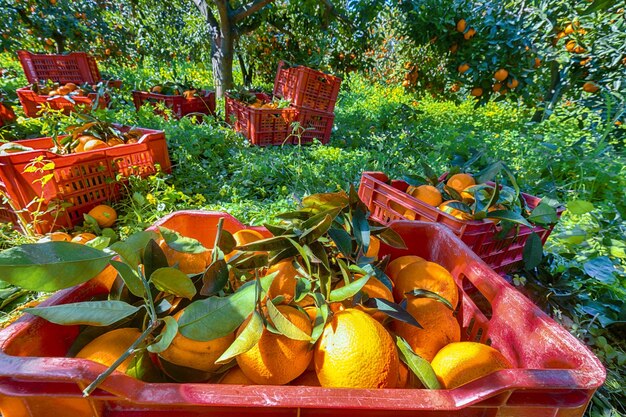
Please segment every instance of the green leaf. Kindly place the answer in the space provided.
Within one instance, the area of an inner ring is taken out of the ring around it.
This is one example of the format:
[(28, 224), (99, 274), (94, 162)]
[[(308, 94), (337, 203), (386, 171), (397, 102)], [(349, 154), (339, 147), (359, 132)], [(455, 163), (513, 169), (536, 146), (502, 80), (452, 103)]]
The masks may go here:
[(178, 332), (178, 323), (172, 316), (167, 316), (163, 318), (164, 323), (164, 327), (159, 335), (152, 344), (147, 347), (147, 351), (154, 353), (160, 353), (166, 350), (170, 345), (174, 338)]
[(291, 235), (285, 235), (274, 237), (269, 238), (257, 241), (241, 246), (237, 247), (239, 250), (246, 251), (278, 251), (286, 249), (292, 245), (289, 242), (288, 238), (295, 237), (292, 233)]
[(348, 195), (345, 192), (342, 191), (334, 193), (320, 193), (311, 195), (302, 199), (302, 206), (306, 208), (313, 209), (317, 211), (323, 211), (336, 208), (343, 209), (349, 205)]
[(225, 253), (230, 253), (237, 245), (236, 241), (231, 233), (224, 229), (222, 229), (221, 232), (219, 241), (217, 246)]
[(275, 328), (283, 335), (293, 340), (310, 341), (311, 339), (310, 335), (307, 334), (301, 330), (284, 316), (276, 307), (271, 301), (266, 304), (269, 316)]
[(262, 267), (267, 266), (269, 261), (267, 253), (247, 252), (240, 252), (228, 261), (228, 265), (229, 264), (236, 268), (244, 270), (248, 270)]
[(267, 223), (263, 225), (273, 236), (280, 236), (284, 234), (290, 233), (290, 229), (274, 225), (268, 224)]
[(2, 280), (25, 289), (37, 291), (54, 291), (70, 287), (84, 282), (94, 277), (105, 268), (114, 254), (75, 243), (55, 241), (17, 246), (0, 252), (0, 276)]
[(495, 210), (488, 213), (486, 217), (491, 218), (509, 221), (513, 223), (520, 224), (532, 228), (533, 226), (519, 213), (509, 210)]
[(411, 296), (417, 298), (428, 298), (436, 300), (440, 302), (446, 306), (449, 310), (454, 310), (454, 308), (449, 300), (445, 299), (440, 295), (434, 292), (428, 290), (422, 289), (416, 289), (418, 288), (412, 290), (404, 293), (406, 295)]
[(318, 293), (313, 294), (317, 295), (316, 304), (317, 305), (315, 321), (314, 320), (313, 327), (311, 337), (311, 343), (314, 344), (319, 338), (322, 334), (327, 321), (330, 314), (330, 310), (328, 304), (324, 300), (322, 295)]
[(313, 243), (308, 246), (315, 257), (317, 258), (327, 271), (331, 272), (331, 269), (326, 248), (322, 243), (318, 241)]
[(329, 299), (331, 302), (335, 302), (342, 301), (346, 299), (350, 298), (357, 294), (363, 287), (367, 282), (371, 276), (367, 275), (354, 281), (349, 284), (331, 291)]
[(407, 174), (402, 177), (402, 178), (405, 182), (412, 186), (416, 187), (422, 185), (429, 184), (430, 182), (427, 178), (419, 175), (411, 174)]
[(113, 250), (121, 256), (125, 262), (129, 264), (132, 268), (136, 268), (141, 262), (141, 258), (143, 255), (144, 250), (151, 239), (156, 240), (160, 237), (155, 231), (142, 231), (133, 234), (123, 241), (114, 242), (109, 248)]
[(607, 10), (615, 4), (615, 0), (595, 0), (592, 4), (588, 6), (585, 10), (580, 13), (581, 16), (583, 16), (598, 12)]
[(169, 267), (169, 264), (165, 255), (163, 251), (160, 247), (156, 242), (156, 241), (152, 239), (148, 241), (144, 250), (143, 259), (144, 270), (145, 276), (150, 277), (154, 271), (160, 268)]
[(125, 263), (114, 260), (109, 261), (113, 267), (117, 270), (120, 275), (126, 286), (132, 294), (138, 297), (143, 298), (144, 294), (144, 286), (137, 272)]
[(558, 221), (558, 217), (555, 209), (552, 207), (544, 203), (540, 203), (531, 213), (527, 219), (532, 223), (542, 225), (548, 225), (556, 223)]
[(173, 249), (180, 252), (198, 254), (206, 252), (207, 250), (198, 240), (188, 237), (183, 236), (177, 232), (163, 227), (159, 227), (159, 230), (165, 241), (168, 246)]
[(150, 281), (158, 290), (181, 297), (190, 299), (194, 297), (196, 293), (196, 289), (191, 279), (184, 273), (178, 269), (170, 267), (163, 268), (159, 268), (150, 275)]
[(367, 220), (367, 213), (360, 209), (355, 209), (352, 214), (352, 224), (354, 231), (354, 235), (356, 238), (358, 244), (363, 247), (363, 252), (366, 252), (369, 247), (370, 241), (370, 229), (369, 224)]
[[(184, 311), (179, 320), (179, 331), (183, 336), (200, 341), (207, 341), (222, 337), (234, 332), (237, 328), (254, 309), (256, 302), (256, 294), (254, 282), (244, 285), (233, 294), (226, 297), (213, 297), (192, 302)], [(276, 275), (272, 274), (260, 279), (262, 288), (266, 293)]]
[(110, 242), (110, 238), (102, 236), (98, 236), (84, 244), (88, 246), (96, 249), (103, 250), (108, 247)]
[(410, 324), (419, 328), (423, 328), (417, 320), (404, 308), (400, 305), (381, 298), (370, 298), (362, 304), (366, 307), (375, 309), (397, 320)]
[(339, 250), (346, 258), (351, 258), (352, 246), (352, 239), (350, 235), (344, 230), (340, 228), (331, 227), (328, 231), (329, 235)]
[(228, 281), (229, 277), (228, 266), (225, 260), (221, 259), (211, 264), (204, 273), (202, 278), (203, 286), (200, 291), (200, 294), (204, 296), (211, 296), (216, 294), (224, 288)]
[(441, 386), (432, 367), (428, 361), (416, 354), (406, 340), (401, 337), (397, 337), (396, 341), (401, 359), (418, 378), (423, 385), (428, 389), (441, 389)]
[(315, 241), (325, 234), (331, 226), (334, 218), (330, 215), (326, 215), (320, 222), (305, 230), (300, 237), (300, 240), (310, 243)]
[(533, 232), (528, 238), (524, 246), (523, 253), (523, 261), (526, 269), (529, 270), (534, 268), (538, 266), (541, 262), (543, 258), (543, 247), (540, 236)]
[(228, 348), (215, 362), (217, 364), (224, 364), (228, 362), (233, 358), (250, 350), (259, 342), (264, 330), (263, 320), (260, 314), (256, 310), (252, 314), (251, 318), (239, 335)]
[(576, 215), (582, 215), (590, 212), (594, 210), (594, 205), (590, 202), (582, 200), (575, 200), (567, 203), (567, 210)]
[(385, 227), (380, 231), (374, 234), (376, 237), (380, 239), (381, 242), (386, 244), (394, 248), (403, 249), (407, 249), (406, 245), (403, 239), (396, 231), (389, 227)]
[(301, 276), (296, 276), (296, 284), (294, 301), (298, 302), (302, 301), (311, 291), (312, 287), (311, 285), (311, 281)]
[(606, 256), (602, 256), (591, 260), (583, 264), (583, 269), (588, 275), (597, 280), (606, 284), (614, 284), (616, 281), (615, 273), (616, 269), (612, 261)]
[(289, 238), (288, 241), (298, 252), (302, 258), (303, 262), (304, 262), (307, 269), (306, 271), (308, 277), (312, 274), (311, 264), (310, 262), (309, 255), (306, 251), (299, 243), (294, 240)]
[(89, 301), (45, 307), (25, 308), (25, 312), (41, 317), (53, 323), (63, 325), (76, 325), (109, 326), (139, 311), (142, 307), (133, 306), (125, 302), (112, 300), (110, 301)]

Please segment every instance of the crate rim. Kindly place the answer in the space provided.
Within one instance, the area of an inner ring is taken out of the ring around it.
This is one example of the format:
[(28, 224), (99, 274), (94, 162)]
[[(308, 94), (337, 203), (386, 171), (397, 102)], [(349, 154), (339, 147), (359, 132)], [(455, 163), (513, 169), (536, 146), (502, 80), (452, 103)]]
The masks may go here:
[[(461, 409), (508, 391), (527, 388), (532, 381), (532, 388), (548, 387), (552, 390), (595, 390), (602, 384), (607, 374), (600, 361), (581, 341), (570, 335), (585, 359), (577, 369), (531, 369), (515, 368), (500, 371), (452, 390), (401, 389), (350, 389), (292, 386), (234, 386), (219, 385), (219, 395), (210, 394), (217, 384), (146, 383), (115, 371), (93, 395), (100, 400), (116, 398), (131, 401), (135, 404), (159, 405), (165, 398), (168, 405), (188, 405), (189, 398), (193, 398), (195, 406), (242, 406), (320, 408), (319, 398), (325, 397), (323, 408), (355, 408), (403, 410), (429, 410), (436, 404), (439, 411), (446, 410), (452, 411)], [(44, 319), (26, 314), (0, 333), (0, 393), (15, 396), (37, 395), (37, 392), (29, 392), (29, 384), (41, 381), (56, 381), (91, 382), (105, 367), (84, 359), (57, 357), (26, 357), (12, 356), (4, 353), (4, 346), (23, 329)], [(402, 220), (390, 223), (393, 228), (404, 227), (410, 229), (429, 228), (467, 248), (466, 255), (481, 270), (489, 267), (445, 227), (433, 223)], [(160, 219), (151, 228), (155, 227), (179, 216), (193, 215), (220, 216), (229, 218), (242, 227), (250, 229), (228, 213), (197, 210), (185, 210), (171, 213)], [(43, 306), (57, 304), (90, 285), (90, 281), (77, 286), (60, 291), (41, 304)], [(557, 324), (525, 297), (524, 301), (545, 320)], [(501, 279), (504, 291), (517, 291), (493, 272), (488, 280)], [(467, 393), (482, 386), (480, 395)], [(11, 380), (23, 385), (15, 389), (10, 385)], [(76, 397), (80, 396), (75, 389), (66, 396)], [(361, 399), (368, 404), (360, 406), (356, 399)], [(413, 397), (420, 401), (410, 401)]]

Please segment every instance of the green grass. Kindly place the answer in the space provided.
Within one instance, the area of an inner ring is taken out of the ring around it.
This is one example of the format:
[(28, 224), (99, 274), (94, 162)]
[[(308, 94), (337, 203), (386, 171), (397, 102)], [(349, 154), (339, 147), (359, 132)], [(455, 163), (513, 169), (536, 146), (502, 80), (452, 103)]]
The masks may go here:
[[(190, 120), (166, 121), (145, 109), (135, 112), (130, 99), (130, 90), (143, 84), (157, 72), (162, 79), (174, 77), (169, 68), (147, 65), (140, 68), (105, 68), (106, 72), (125, 81), (125, 87), (115, 99), (115, 110), (97, 112), (100, 117), (123, 124), (162, 129), (166, 132), (173, 168), (172, 175), (130, 182), (128, 198), (115, 204), (121, 215), (117, 229), (122, 236), (144, 228), (168, 212), (186, 208), (202, 208), (227, 211), (246, 223), (258, 225), (272, 220), (275, 213), (297, 206), (297, 199), (312, 193), (345, 190), (351, 185), (358, 187), (361, 172), (366, 170), (383, 171), (393, 178), (422, 172), (420, 162), (426, 162), (438, 172), (443, 172), (456, 162), (465, 160), (478, 151), (483, 155), (473, 166), (477, 170), (495, 160), (503, 160), (515, 171), (522, 189), (531, 194), (555, 198), (565, 204), (580, 200), (592, 202), (593, 210), (582, 215), (566, 211), (545, 248), (548, 256), (537, 272), (519, 273), (512, 279), (543, 308), (594, 349), (609, 370), (608, 381), (595, 398), (588, 414), (594, 416), (615, 416), (624, 413), (626, 379), (623, 370), (626, 360), (624, 337), (626, 313), (623, 307), (626, 257), (626, 203), (626, 156), (624, 152), (624, 129), (602, 125), (599, 116), (581, 107), (564, 107), (544, 123), (529, 123), (533, 109), (513, 104), (491, 104), (476, 109), (470, 100), (460, 105), (407, 94), (401, 88), (373, 83), (358, 75), (349, 76), (343, 81), (331, 142), (326, 146), (260, 148), (251, 146), (218, 120), (208, 120), (206, 124), (194, 124)], [(13, 134), (22, 137), (38, 136), (45, 122), (21, 119)], [(210, 86), (209, 71), (181, 63), (179, 72)], [(0, 88), (10, 91), (26, 81), (18, 78), (0, 80)], [(609, 260), (600, 274), (588, 273), (596, 259)], [(0, 55), (0, 66), (16, 67), (14, 61)], [(9, 235), (4, 245), (11, 244), (14, 235)]]

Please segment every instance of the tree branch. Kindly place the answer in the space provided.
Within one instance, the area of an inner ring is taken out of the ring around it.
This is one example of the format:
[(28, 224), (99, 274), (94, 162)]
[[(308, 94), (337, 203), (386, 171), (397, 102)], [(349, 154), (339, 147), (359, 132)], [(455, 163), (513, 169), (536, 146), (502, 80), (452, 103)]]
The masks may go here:
[(202, 15), (206, 20), (211, 28), (217, 33), (219, 33), (219, 24), (216, 19), (212, 12), (209, 8), (207, 1), (203, 0), (192, 0), (195, 5)]
[(320, 0), (322, 4), (326, 7), (327, 11), (329, 12), (338, 19), (342, 21), (352, 28), (354, 28), (354, 25), (352, 21), (346, 16), (338, 11), (330, 0)]
[(233, 11), (232, 18), (233, 22), (237, 23), (258, 11), (264, 7), (275, 0), (250, 0), (249, 2), (244, 4), (235, 10)]

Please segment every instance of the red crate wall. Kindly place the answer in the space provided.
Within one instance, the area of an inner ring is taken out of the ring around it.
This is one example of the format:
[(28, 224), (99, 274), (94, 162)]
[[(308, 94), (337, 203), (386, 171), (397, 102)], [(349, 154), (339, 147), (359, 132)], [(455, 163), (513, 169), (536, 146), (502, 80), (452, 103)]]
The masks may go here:
[(166, 95), (141, 91), (133, 91), (133, 101), (137, 110), (146, 103), (150, 103), (156, 106), (157, 103), (164, 103), (166, 107), (172, 109), (172, 113), (179, 119), (191, 113), (198, 113), (210, 115), (215, 115), (216, 103), (215, 93), (212, 91), (202, 91), (200, 97), (195, 97), (188, 99), (181, 95)]

